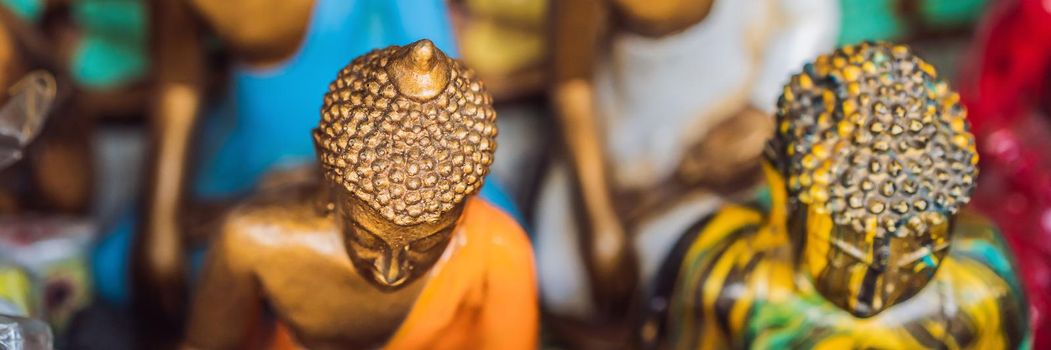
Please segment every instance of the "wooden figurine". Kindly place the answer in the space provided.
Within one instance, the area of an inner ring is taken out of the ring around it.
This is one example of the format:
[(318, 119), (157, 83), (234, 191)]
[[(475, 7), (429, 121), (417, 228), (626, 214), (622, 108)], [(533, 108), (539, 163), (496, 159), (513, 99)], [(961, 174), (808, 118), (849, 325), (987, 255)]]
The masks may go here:
[[(87, 214), (93, 187), (90, 123), (77, 116), (70, 100), (75, 94), (68, 75), (58, 64), (52, 43), (5, 8), (0, 6), (0, 276), (0, 348), (50, 349), (51, 334), (46, 321), (61, 332), (74, 314), (91, 301), (91, 289), (88, 281), (87, 254), (95, 230), (83, 216)], [(23, 273), (31, 274), (30, 279), (16, 277)]]
[(668, 249), (693, 218), (713, 210), (719, 200), (713, 190), (729, 195), (750, 187), (758, 180), (758, 160), (767, 131), (772, 128), (771, 109), (784, 78), (804, 60), (832, 47), (837, 29), (839, 11), (835, 0), (782, 1), (702, 1), (569, 0), (553, 2), (553, 107), (561, 128), (566, 155), (554, 161), (541, 186), (535, 211), (535, 232), (543, 301), (558, 318), (593, 323), (622, 321), (636, 288), (644, 293)]
[(43, 213), (86, 214), (92, 195), (91, 141), (86, 121), (73, 115), (69, 101), (73, 93), (68, 78), (58, 66), (52, 45), (36, 31), (4, 8), (0, 7), (0, 86), (0, 182), (0, 214), (15, 214), (29, 212)]
[(964, 209), (976, 182), (978, 157), (960, 99), (937, 75), (934, 68), (902, 46), (879, 43), (861, 43), (821, 56), (790, 79), (778, 104), (777, 129), (767, 148), (764, 170), (771, 195), (769, 208), (730, 204), (699, 223), (683, 242), (681, 259), (669, 262), (668, 274), (675, 277), (664, 321), (643, 325), (643, 333), (669, 348), (912, 348), (1009, 349), (1027, 348), (1030, 339), (1025, 300), (1010, 254), (993, 224)]
[(210, 254), (197, 293), (186, 343), (191, 348), (234, 348), (247, 343), (251, 329), (259, 320), (262, 301), (266, 301), (294, 342), (312, 349), (341, 348), (517, 349), (533, 349), (537, 347), (538, 309), (530, 243), (514, 219), (477, 196), (495, 150), (495, 116), (489, 95), (471, 70), (446, 55), (426, 39), (403, 47), (393, 46), (359, 56), (342, 70), (325, 95), (321, 121), (313, 133), (323, 179), (319, 182), (272, 188), (235, 208), (223, 222), (222, 232)]
[[(184, 322), (189, 271), (188, 252), (205, 247), (218, 228), (214, 225), (231, 204), (249, 193), (271, 171), (313, 162), (314, 148), (307, 136), (316, 122), (317, 101), (332, 74), (349, 60), (373, 48), (412, 42), (425, 36), (433, 38), (437, 47), (454, 50), (452, 32), (445, 3), (439, 0), (359, 1), (333, 0), (174, 0), (151, 2), (153, 55), (156, 77), (153, 93), (151, 145), (147, 160), (147, 178), (140, 220), (127, 219), (137, 229), (127, 269), (132, 271), (132, 301), (144, 327), (156, 327), (160, 338), (182, 333), (176, 328)], [(229, 88), (223, 103), (210, 110), (208, 86), (211, 82), (206, 54), (210, 38), (218, 37), (232, 66)], [(481, 192), (485, 198), (493, 186), (487, 184)], [(133, 232), (118, 232), (126, 242)], [(106, 241), (118, 245), (120, 238)]]

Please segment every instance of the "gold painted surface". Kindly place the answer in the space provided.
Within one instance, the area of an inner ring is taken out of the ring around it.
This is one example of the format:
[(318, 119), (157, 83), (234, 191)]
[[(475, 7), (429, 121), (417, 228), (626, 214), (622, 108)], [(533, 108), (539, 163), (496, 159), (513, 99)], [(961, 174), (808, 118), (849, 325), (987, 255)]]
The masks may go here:
[[(655, 38), (670, 37), (694, 25), (702, 25), (714, 1), (560, 0), (550, 2), (551, 20), (552, 108), (560, 127), (566, 155), (575, 180), (572, 184), (575, 216), (579, 216), (581, 251), (590, 281), (591, 301), (596, 310), (593, 321), (621, 321), (638, 283), (637, 254), (631, 244), (633, 229), (646, 219), (658, 216), (671, 203), (681, 201), (683, 194), (693, 192), (698, 188), (727, 190), (745, 188), (755, 181), (756, 163), (763, 142), (761, 138), (747, 136), (734, 138), (739, 130), (750, 121), (767, 122), (770, 116), (750, 109), (727, 111), (739, 120), (721, 124), (707, 134), (735, 140), (732, 144), (697, 141), (674, 174), (642, 186), (620, 186), (613, 176), (610, 152), (605, 149), (604, 118), (599, 112), (594, 82), (595, 68), (610, 57), (610, 41), (619, 35), (633, 33)], [(723, 179), (731, 183), (712, 184)]]
[(282, 329), (293, 337), (278, 337), (274, 348), (304, 346), (313, 349), (369, 348), (384, 345), (391, 348), (535, 348), (538, 314), (530, 244), (513, 219), (474, 196), (488, 170), (495, 144), (495, 116), (484, 88), (469, 69), (446, 56), (425, 39), (409, 45), (376, 50), (358, 58), (341, 71), (325, 96), (321, 122), (314, 134), (321, 165), (320, 181), (273, 184), (229, 215), (207, 264), (194, 307), (186, 346), (190, 348), (229, 348), (248, 345), (264, 300), (273, 307)]
[(54, 42), (42, 32), (19, 18), (7, 9), (0, 8), (0, 130), (0, 168), (6, 168), (0, 179), (0, 212), (13, 213), (28, 211), (75, 214), (84, 214), (91, 201), (93, 184), (91, 160), (91, 131), (93, 122), (79, 113), (72, 113), (78, 106), (72, 100), (71, 86), (59, 66)]
[[(448, 251), (433, 269), (409, 313), (391, 339), (383, 346), (387, 349), (535, 349), (538, 311), (536, 306), (535, 283), (528, 240), (510, 217), (485, 201), (477, 198), (469, 200)], [(292, 324), (285, 323), (278, 326), (277, 333), (270, 343), (269, 349), (299, 349), (306, 344), (294, 341)]]
[(492, 100), (470, 69), (444, 55), (429, 40), (422, 40), (402, 48), (394, 46), (366, 54), (356, 59), (340, 73), (325, 96), (321, 122), (314, 133), (320, 162), (327, 178), (344, 187), (392, 222), (401, 225), (435, 221), (481, 187), (483, 178), (488, 172), (495, 149), (496, 126)]

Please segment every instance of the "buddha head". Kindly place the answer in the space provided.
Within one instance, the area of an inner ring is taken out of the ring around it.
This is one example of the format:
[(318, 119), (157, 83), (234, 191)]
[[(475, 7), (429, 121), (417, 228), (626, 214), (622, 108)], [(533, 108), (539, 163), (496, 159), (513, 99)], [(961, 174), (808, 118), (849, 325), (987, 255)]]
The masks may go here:
[(471, 70), (445, 55), (428, 40), (421, 40), (403, 47), (394, 46), (368, 53), (355, 59), (339, 73), (325, 94), (320, 125), (312, 132), (331, 204), (330, 208), (342, 233), (345, 248), (354, 267), (363, 278), (382, 290), (395, 290), (424, 275), (439, 259), (446, 249), (460, 218), (466, 202), (481, 186), (490, 166), (495, 148), (496, 124), (490, 96)]
[(798, 267), (825, 299), (858, 317), (870, 317), (915, 295), (932, 279), (947, 254), (953, 230), (953, 217), (968, 200), (977, 176), (977, 153), (958, 95), (948, 89), (930, 64), (912, 54), (907, 47), (874, 42), (841, 48), (810, 63), (785, 86), (777, 114), (778, 129), (768, 148), (786, 189), (787, 227), (796, 247)]

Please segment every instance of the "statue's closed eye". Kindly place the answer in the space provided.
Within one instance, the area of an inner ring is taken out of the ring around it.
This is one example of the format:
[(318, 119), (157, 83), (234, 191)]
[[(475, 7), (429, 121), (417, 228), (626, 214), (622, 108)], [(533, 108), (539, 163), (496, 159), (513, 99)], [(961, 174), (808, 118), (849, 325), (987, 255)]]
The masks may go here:
[(377, 250), (385, 248), (385, 243), (378, 237), (359, 224), (355, 222), (353, 223), (355, 234), (351, 236), (355, 242), (366, 248)]
[(425, 252), (429, 251), (434, 248), (438, 245), (443, 242), (448, 235), (447, 234), (451, 229), (450, 227), (436, 233), (423, 238), (419, 239), (415, 241), (410, 244), (410, 249), (417, 252)]

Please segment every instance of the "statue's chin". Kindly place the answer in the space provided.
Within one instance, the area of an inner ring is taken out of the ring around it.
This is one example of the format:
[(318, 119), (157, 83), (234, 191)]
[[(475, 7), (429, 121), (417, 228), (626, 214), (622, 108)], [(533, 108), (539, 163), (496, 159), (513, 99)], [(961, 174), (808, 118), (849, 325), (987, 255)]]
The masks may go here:
[(371, 279), (374, 285), (385, 291), (392, 291), (398, 289), (406, 284), (409, 279), (410, 275), (408, 274), (404, 274), (400, 276), (393, 280), (388, 280), (384, 278), (383, 274), (378, 271), (373, 270)]
[(832, 304), (858, 318), (867, 318), (875, 316), (896, 305), (899, 301), (893, 300), (888, 302), (884, 302), (880, 305), (874, 305), (869, 302), (855, 301), (852, 306), (846, 299), (837, 300)]
[(850, 313), (854, 316), (860, 318), (866, 318), (874, 316), (878, 314), (883, 311), (883, 308), (877, 308), (871, 305), (861, 303), (857, 303), (852, 307), (845, 306), (843, 305), (839, 305), (840, 308)]

